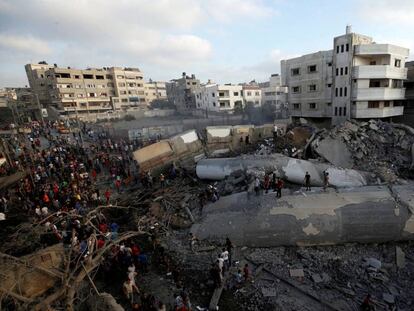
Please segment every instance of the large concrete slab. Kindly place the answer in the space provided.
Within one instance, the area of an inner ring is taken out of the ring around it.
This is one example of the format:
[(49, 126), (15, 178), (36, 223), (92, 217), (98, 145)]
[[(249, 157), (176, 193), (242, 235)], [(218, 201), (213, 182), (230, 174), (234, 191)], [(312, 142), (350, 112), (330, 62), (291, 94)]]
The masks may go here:
[(352, 156), (348, 148), (341, 138), (335, 139), (328, 137), (318, 142), (317, 146), (315, 149), (316, 152), (325, 159), (332, 164), (338, 167), (345, 168), (352, 168), (353, 166)]
[(240, 193), (225, 197), (205, 207), (203, 220), (198, 224), (194, 225), (192, 229), (196, 236), (202, 239), (222, 240), (228, 237), (237, 244), (255, 247), (270, 247), (282, 245), (313, 245), (336, 244), (351, 242), (381, 242), (414, 238), (414, 227), (411, 221), (413, 216), (405, 206), (398, 204), (387, 187), (383, 186), (370, 186), (337, 191), (331, 189), (327, 192), (302, 192), (276, 199), (273, 193), (257, 196)]

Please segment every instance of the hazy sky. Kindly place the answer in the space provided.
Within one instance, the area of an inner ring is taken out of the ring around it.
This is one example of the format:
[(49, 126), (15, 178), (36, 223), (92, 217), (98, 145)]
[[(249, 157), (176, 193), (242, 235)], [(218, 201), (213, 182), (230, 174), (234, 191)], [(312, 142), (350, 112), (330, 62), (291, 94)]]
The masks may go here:
[(414, 57), (414, 0), (351, 0), (347, 1), (333, 0), (0, 0), (0, 87), (28, 85), (23, 64), (44, 60), (51, 64), (56, 63), (60, 66), (69, 66), (77, 68), (111, 66), (122, 66), (137, 67), (144, 71), (144, 79), (167, 80), (180, 76), (183, 71), (196, 74), (203, 82), (209, 78), (219, 82), (265, 81), (271, 73), (278, 73), (281, 59), (321, 50), (331, 49), (333, 36), (344, 34), (346, 24), (351, 24), (354, 32), (372, 36), (376, 42), (386, 42), (401, 45), (410, 48), (410, 60)]

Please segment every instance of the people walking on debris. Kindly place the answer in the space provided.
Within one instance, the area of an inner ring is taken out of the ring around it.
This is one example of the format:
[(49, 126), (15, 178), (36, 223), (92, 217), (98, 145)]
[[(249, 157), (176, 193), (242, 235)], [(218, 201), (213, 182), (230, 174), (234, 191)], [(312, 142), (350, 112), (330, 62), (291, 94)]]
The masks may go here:
[(310, 181), (311, 177), (309, 173), (307, 172), (306, 172), (304, 180), (306, 190), (305, 188), (305, 191), (311, 191), (311, 183)]
[(268, 191), (270, 187), (270, 178), (268, 174), (265, 174), (264, 181), (264, 188), (266, 193), (268, 193)]
[(323, 175), (324, 178), (323, 189), (325, 192), (327, 188), (328, 188), (329, 184), (329, 173), (325, 171), (323, 173), (324, 177)]
[(164, 174), (161, 173), (159, 177), (161, 188), (164, 188), (165, 186), (165, 178)]
[(230, 239), (227, 236), (226, 239), (226, 244), (225, 242), (227, 253), (228, 251), (228, 259), (229, 267), (233, 266), (232, 265), (233, 253), (234, 246)]
[(256, 196), (258, 196), (260, 192), (260, 181), (258, 177), (255, 178), (254, 186), (254, 190), (256, 194)]
[(109, 205), (111, 194), (110, 189), (109, 191), (109, 187), (105, 192), (104, 194), (106, 199), (106, 205)]
[(245, 282), (246, 282), (250, 281), (251, 277), (251, 274), (250, 269), (248, 264), (247, 263), (244, 265), (243, 272), (243, 277)]
[(225, 249), (227, 248), (223, 248), (221, 253), (220, 256), (224, 261), (224, 270), (228, 271), (230, 267), (229, 260), (229, 252)]
[(277, 198), (281, 198), (282, 194), (282, 190), (284, 186), (284, 183), (282, 179), (280, 178), (277, 179), (276, 188), (276, 193), (277, 191), (276, 196)]
[(368, 294), (367, 295), (364, 299), (360, 307), (361, 311), (375, 311), (375, 306), (371, 298), (371, 296), (372, 295)]

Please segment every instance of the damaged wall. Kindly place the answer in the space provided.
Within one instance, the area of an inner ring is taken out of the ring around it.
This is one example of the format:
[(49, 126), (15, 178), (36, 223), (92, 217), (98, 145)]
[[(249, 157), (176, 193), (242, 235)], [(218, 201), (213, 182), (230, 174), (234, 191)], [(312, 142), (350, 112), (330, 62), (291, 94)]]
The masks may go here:
[[(226, 126), (219, 126), (207, 127), (205, 130), (206, 141), (201, 140), (196, 130), (190, 130), (170, 138), (142, 148), (134, 151), (134, 158), (138, 163), (141, 170), (157, 169), (174, 162), (179, 163), (185, 167), (189, 167), (205, 156), (205, 151), (211, 155), (227, 153), (231, 151), (238, 151), (244, 143), (246, 135), (248, 135), (251, 143), (255, 143), (262, 139), (272, 137), (274, 125), (272, 123), (260, 126), (248, 125)], [(286, 131), (286, 124), (277, 124), (280, 132)], [(243, 143), (240, 143), (240, 139), (243, 139)]]
[(209, 159), (203, 159), (198, 162), (196, 168), (197, 175), (200, 179), (221, 180), (233, 173), (239, 170), (246, 171), (261, 176), (265, 173), (275, 172), (277, 176), (294, 183), (303, 184), (305, 173), (308, 172), (311, 176), (311, 185), (316, 186), (323, 186), (323, 172), (328, 171), (330, 178), (330, 184), (336, 187), (355, 187), (367, 185), (370, 181), (371, 175), (365, 172), (348, 169), (340, 169), (331, 165), (292, 158), (279, 154), (273, 154), (264, 156), (254, 155), (246, 155), (239, 157), (231, 158)]
[[(338, 244), (352, 242), (369, 243), (413, 239), (414, 235), (413, 216), (405, 206), (398, 204), (387, 187), (370, 186), (361, 188), (317, 193), (300, 193), (286, 196), (276, 200), (274, 194), (266, 194), (262, 196), (249, 196), (245, 193), (239, 193), (221, 198), (220, 200), (205, 207), (203, 213), (205, 214), (201, 223), (194, 225), (191, 230), (199, 239), (224, 240), (227, 236), (237, 245), (253, 247), (271, 247), (283, 245), (317, 245)], [(414, 186), (408, 186), (407, 191), (414, 191)]]

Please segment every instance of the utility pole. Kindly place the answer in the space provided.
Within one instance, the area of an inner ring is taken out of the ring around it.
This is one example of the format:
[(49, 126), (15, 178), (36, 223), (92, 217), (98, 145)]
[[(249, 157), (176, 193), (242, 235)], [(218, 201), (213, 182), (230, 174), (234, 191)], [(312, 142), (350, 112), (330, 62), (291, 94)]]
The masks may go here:
[(84, 144), (83, 142), (83, 138), (82, 131), (80, 126), (78, 114), (77, 107), (77, 102), (75, 108), (75, 109), (77, 124), (79, 130), (79, 134), (82, 146), (82, 148)]

